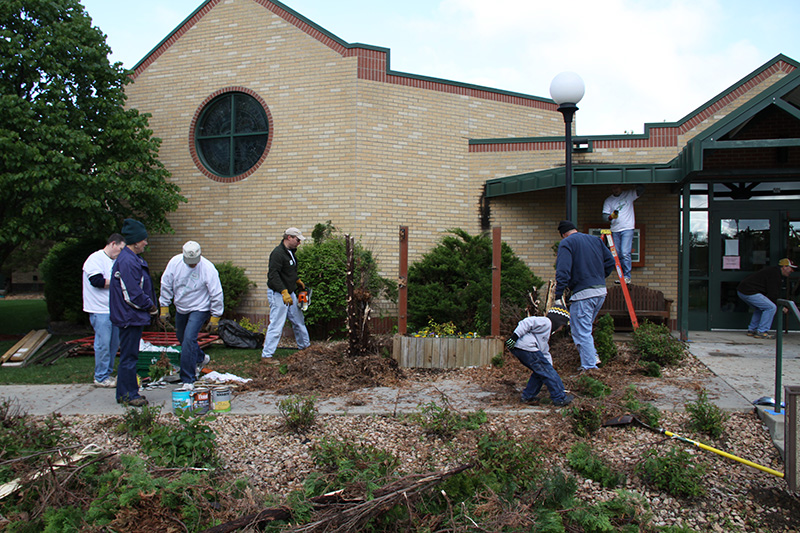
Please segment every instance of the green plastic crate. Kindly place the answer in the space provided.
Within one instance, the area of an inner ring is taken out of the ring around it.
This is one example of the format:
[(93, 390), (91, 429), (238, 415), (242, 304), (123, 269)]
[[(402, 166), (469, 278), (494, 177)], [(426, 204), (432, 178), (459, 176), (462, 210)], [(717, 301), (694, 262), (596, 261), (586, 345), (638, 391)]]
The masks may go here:
[(155, 351), (140, 351), (139, 354), (137, 364), (137, 374), (141, 377), (146, 377), (149, 375), (150, 371), (149, 367), (157, 363), (161, 358), (162, 353), (166, 353), (172, 365), (180, 367), (181, 346), (169, 347), (178, 351), (172, 351), (164, 352), (163, 350)]

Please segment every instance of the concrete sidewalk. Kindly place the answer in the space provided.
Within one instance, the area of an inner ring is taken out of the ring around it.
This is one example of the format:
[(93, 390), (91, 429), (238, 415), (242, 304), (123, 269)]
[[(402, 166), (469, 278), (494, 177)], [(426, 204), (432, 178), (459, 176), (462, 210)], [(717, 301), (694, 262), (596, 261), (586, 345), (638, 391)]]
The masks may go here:
[[(747, 337), (744, 332), (698, 332), (690, 333), (688, 348), (714, 375), (703, 384), (711, 401), (726, 411), (750, 411), (753, 401), (764, 396), (774, 397), (775, 387), (775, 340), (760, 340)], [(534, 408), (526, 406), (514, 407), (504, 406), (493, 408), (487, 400), (493, 395), (472, 384), (444, 379), (439, 381), (409, 383), (400, 388), (372, 388), (353, 392), (341, 397), (318, 402), (319, 412), (326, 414), (390, 414), (416, 412), (420, 406), (432, 401), (440, 401), (444, 395), (454, 408), (464, 411), (483, 409), (487, 412), (530, 412)], [(123, 407), (115, 403), (113, 389), (97, 388), (90, 384), (66, 385), (0, 385), (0, 397), (17, 400), (24, 412), (34, 415), (44, 415), (57, 412), (64, 414), (111, 415), (123, 413)], [(285, 397), (264, 391), (235, 393), (231, 414), (278, 415), (278, 403)], [(800, 385), (800, 332), (784, 335), (783, 360), (783, 385)], [(686, 398), (686, 390), (670, 384), (650, 381), (645, 387), (653, 389), (655, 406), (662, 410), (682, 410), (685, 402), (696, 398)], [(172, 409), (171, 396), (176, 384), (164, 388), (142, 391), (152, 405), (161, 405), (166, 412)]]

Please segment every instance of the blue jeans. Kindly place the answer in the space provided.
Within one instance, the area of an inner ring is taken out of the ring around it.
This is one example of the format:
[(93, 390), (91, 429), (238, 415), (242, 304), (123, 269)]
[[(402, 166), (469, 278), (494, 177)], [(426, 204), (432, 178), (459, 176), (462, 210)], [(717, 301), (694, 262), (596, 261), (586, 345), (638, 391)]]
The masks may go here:
[(554, 403), (561, 403), (565, 398), (565, 392), (563, 383), (558, 374), (553, 367), (544, 356), (541, 351), (534, 351), (534, 352), (513, 348), (510, 351), (522, 364), (532, 372), (527, 384), (521, 395), (522, 401), (528, 401), (536, 397), (540, 391), (543, 384), (547, 386), (551, 398)]
[(94, 379), (99, 382), (105, 381), (113, 373), (115, 358), (120, 344), (119, 337), (119, 328), (111, 323), (110, 314), (100, 314), (90, 313), (90, 322), (95, 332), (94, 339), (95, 366)]
[(623, 275), (626, 279), (631, 277), (631, 253), (634, 230), (624, 230), (620, 232), (612, 232), (612, 236), (616, 251), (619, 257), (623, 273)]
[(581, 363), (581, 368), (586, 369), (597, 368), (598, 359), (597, 353), (592, 334), (593, 324), (601, 307), (605, 300), (605, 295), (579, 300), (575, 300), (571, 301), (570, 310), (570, 327), (573, 340), (579, 352)]
[(747, 330), (763, 333), (771, 329), (774, 316), (778, 307), (763, 294), (759, 293), (752, 295), (746, 295), (737, 291), (739, 298), (754, 309), (753, 315)]
[(140, 340), (144, 326), (131, 326), (119, 328), (120, 350), (120, 359), (118, 367), (118, 371), (116, 391), (116, 398), (118, 402), (123, 401), (129, 401), (140, 397), (137, 379), (137, 368)]
[(273, 357), (279, 343), (287, 317), (291, 323), (297, 345), (300, 350), (310, 346), (310, 338), (304, 320), (304, 316), (297, 304), (297, 296), (292, 292), (293, 305), (287, 306), (283, 301), (281, 293), (268, 289), (267, 294), (270, 307), (269, 312), (269, 323), (262, 352), (262, 357)]
[(203, 325), (210, 317), (210, 311), (192, 311), (187, 314), (177, 313), (175, 323), (177, 340), (181, 343), (180, 370), (181, 383), (194, 383), (196, 379), (196, 373), (198, 364), (202, 363), (205, 355), (200, 348), (197, 340), (200, 330)]

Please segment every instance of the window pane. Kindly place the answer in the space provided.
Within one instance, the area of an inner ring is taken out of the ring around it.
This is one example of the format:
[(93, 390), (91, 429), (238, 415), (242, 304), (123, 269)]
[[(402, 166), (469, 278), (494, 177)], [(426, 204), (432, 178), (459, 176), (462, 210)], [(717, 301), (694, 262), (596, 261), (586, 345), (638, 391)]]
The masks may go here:
[(230, 149), (230, 142), (227, 137), (222, 139), (208, 139), (199, 141), (199, 148), (202, 154), (204, 162), (209, 169), (217, 174), (225, 176), (229, 175)]
[(690, 276), (704, 276), (708, 275), (709, 244), (708, 231), (708, 212), (692, 212), (690, 215), (690, 230), (691, 234), (690, 239), (689, 255), (690, 269)]
[(200, 137), (231, 134), (231, 111), (230, 107), (231, 101), (231, 96), (219, 98), (209, 106), (203, 116), (198, 133)]
[(268, 129), (267, 118), (263, 109), (259, 103), (254, 99), (246, 95), (240, 95), (236, 98), (235, 107), (235, 119), (236, 117), (235, 130), (236, 133), (266, 133)]
[(235, 149), (234, 160), (234, 174), (238, 175), (250, 169), (260, 158), (263, 153), (267, 143), (267, 135), (261, 135), (259, 136), (237, 137), (234, 143)]
[(689, 310), (699, 310), (707, 313), (708, 305), (708, 282), (704, 280), (691, 280), (689, 284)]
[(724, 262), (724, 257), (738, 257), (739, 264), (737, 269), (745, 272), (758, 270), (769, 263), (770, 223), (769, 219), (721, 219), (720, 227), (721, 248)]

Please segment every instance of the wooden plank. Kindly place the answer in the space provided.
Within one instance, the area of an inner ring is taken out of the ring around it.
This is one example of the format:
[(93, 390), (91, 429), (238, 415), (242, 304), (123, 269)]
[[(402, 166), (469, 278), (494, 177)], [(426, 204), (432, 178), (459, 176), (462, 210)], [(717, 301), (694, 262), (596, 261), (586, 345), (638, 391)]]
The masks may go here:
[(14, 352), (3, 364), (3, 366), (11, 367), (16, 366), (22, 366), (25, 361), (35, 353), (49, 340), (52, 335), (45, 330), (35, 330), (25, 343)]
[(28, 342), (36, 334), (36, 330), (32, 330), (27, 334), (19, 341), (6, 352), (3, 355), (0, 359), (0, 363), (2, 363), (9, 359), (14, 353)]

